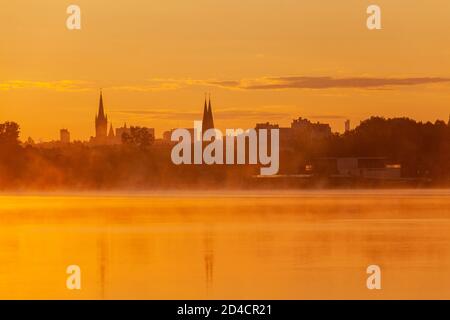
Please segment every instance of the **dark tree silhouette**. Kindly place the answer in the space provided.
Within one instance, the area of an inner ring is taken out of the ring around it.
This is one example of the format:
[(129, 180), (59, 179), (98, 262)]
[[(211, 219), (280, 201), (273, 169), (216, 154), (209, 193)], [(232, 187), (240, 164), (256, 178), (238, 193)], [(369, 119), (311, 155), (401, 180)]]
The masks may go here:
[(148, 149), (153, 143), (154, 142), (154, 138), (147, 128), (141, 127), (131, 127), (129, 131), (130, 132), (127, 132), (123, 133), (121, 138), (123, 143), (128, 146), (130, 146), (138, 148), (142, 150)]
[(328, 152), (335, 156), (374, 156), (385, 157), (402, 164), (404, 176), (412, 177), (425, 176), (437, 178), (450, 178), (450, 127), (442, 121), (422, 123), (406, 118), (399, 118), (387, 119), (380, 117), (373, 117), (363, 122), (353, 130), (335, 139)]
[[(19, 144), (19, 126), (12, 122), (0, 124), (0, 190), (27, 188), (39, 190), (56, 189), (78, 189), (167, 188), (190, 188), (194, 186), (206, 187), (222, 186), (247, 188), (259, 184), (253, 177), (260, 169), (256, 166), (177, 166), (173, 164), (170, 157), (172, 145), (167, 143), (154, 143), (154, 137), (147, 128), (133, 127), (122, 137), (123, 145), (114, 145), (94, 146), (77, 143), (47, 148), (31, 143)], [(403, 177), (414, 177), (425, 178), (440, 186), (450, 186), (450, 126), (442, 121), (424, 123), (405, 118), (386, 119), (379, 117), (372, 117), (345, 134), (334, 134), (325, 138), (312, 140), (302, 135), (286, 141), (280, 140), (280, 172), (284, 174), (297, 174), (313, 159), (328, 157), (382, 157), (401, 164)]]
[(0, 124), (0, 146), (18, 146), (19, 144), (19, 140), (20, 128), (18, 124), (14, 122), (6, 122)]

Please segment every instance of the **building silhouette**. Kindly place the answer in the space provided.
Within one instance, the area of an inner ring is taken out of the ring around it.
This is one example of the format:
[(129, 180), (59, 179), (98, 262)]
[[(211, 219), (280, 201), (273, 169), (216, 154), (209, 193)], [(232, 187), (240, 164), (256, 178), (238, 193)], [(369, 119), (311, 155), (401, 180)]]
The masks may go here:
[[(95, 118), (95, 137), (91, 137), (90, 143), (93, 145), (115, 145), (122, 144), (122, 139), (124, 134), (130, 134), (131, 130), (125, 123), (123, 127), (119, 127), (114, 130), (112, 123), (108, 123), (108, 117), (105, 110), (102, 91), (100, 91), (100, 97), (99, 102), (98, 111)], [(143, 129), (147, 130), (153, 140), (155, 136), (155, 131), (153, 128), (149, 128), (143, 127)], [(107, 129), (109, 124), (109, 130)]]
[(115, 135), (114, 130), (112, 124), (111, 122), (110, 127), (108, 135), (108, 140), (113, 140), (115, 139)]
[(309, 138), (313, 140), (325, 138), (331, 136), (332, 134), (331, 128), (329, 124), (325, 124), (317, 122), (318, 123), (313, 123), (307, 119), (300, 117), (298, 119), (294, 119), (291, 124), (291, 128), (294, 133), (298, 135), (305, 135), (309, 137)]
[[(209, 129), (215, 129), (214, 124), (213, 115), (210, 96), (207, 102), (207, 99), (205, 95), (202, 124), (202, 137), (205, 132)], [(165, 131), (163, 134), (163, 141), (170, 142), (171, 142), (171, 136), (173, 132), (176, 129), (170, 129), (172, 130)], [(198, 139), (195, 136), (194, 132), (194, 128), (184, 128), (189, 131), (190, 134), (192, 139)]]
[(268, 130), (275, 129), (279, 129), (280, 146), (290, 146), (297, 141), (307, 141), (311, 143), (317, 143), (322, 141), (332, 136), (332, 133), (330, 125), (317, 122), (318, 123), (313, 123), (306, 119), (300, 117), (293, 120), (290, 127), (281, 127), (277, 124), (273, 124), (268, 122), (264, 123), (257, 123), (255, 128), (259, 133), (259, 130), (264, 129)]
[(122, 136), (125, 134), (129, 134), (130, 132), (130, 128), (128, 128), (126, 123), (124, 123), (124, 126), (116, 129), (115, 140), (118, 142), (116, 143), (121, 143)]
[(214, 129), (214, 123), (212, 111), (211, 100), (209, 96), (208, 106), (207, 103), (206, 97), (205, 96), (204, 107), (202, 125), (202, 135), (209, 129)]
[(268, 122), (264, 123), (257, 123), (255, 127), (256, 130), (258, 131), (262, 129), (270, 130), (273, 129), (280, 129), (279, 125), (277, 124), (272, 124)]
[(351, 129), (351, 124), (349, 119), (348, 118), (345, 122), (345, 132), (349, 132)]
[(106, 144), (107, 140), (108, 119), (106, 114), (105, 114), (103, 102), (102, 91), (100, 93), (100, 97), (98, 113), (95, 118), (95, 131), (96, 133), (95, 138), (95, 142), (98, 144)]
[(69, 144), (70, 142), (70, 132), (66, 129), (61, 129), (60, 132), (60, 142), (64, 144)]

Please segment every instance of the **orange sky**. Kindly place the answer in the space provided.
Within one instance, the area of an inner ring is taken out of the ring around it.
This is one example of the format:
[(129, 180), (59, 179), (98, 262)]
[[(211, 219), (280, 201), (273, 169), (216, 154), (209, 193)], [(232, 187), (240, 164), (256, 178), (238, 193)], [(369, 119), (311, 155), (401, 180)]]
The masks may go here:
[[(128, 124), (154, 127), (158, 137), (165, 130), (176, 127), (192, 127), (192, 121), (201, 119), (204, 91), (212, 93), (216, 126), (220, 128), (253, 127), (256, 122), (270, 121), (288, 126), (292, 118), (300, 116), (331, 124), (334, 130), (342, 131), (346, 117), (354, 124), (371, 115), (406, 116), (421, 120), (447, 119), (450, 111), (450, 2), (446, 0), (307, 1), (301, 0), (189, 0), (71, 0), (2, 0), (0, 15), (0, 121), (14, 120), (22, 126), (22, 140), (31, 135), (35, 140), (57, 139), (60, 128), (66, 127), (71, 131), (73, 139), (85, 139), (94, 134), (94, 118), (98, 102), (98, 90), (103, 86), (106, 111), (115, 126)], [(366, 7), (373, 2), (381, 6), (383, 30), (369, 31), (366, 27)], [(74, 2), (82, 9), (82, 31), (66, 30), (66, 7)]]

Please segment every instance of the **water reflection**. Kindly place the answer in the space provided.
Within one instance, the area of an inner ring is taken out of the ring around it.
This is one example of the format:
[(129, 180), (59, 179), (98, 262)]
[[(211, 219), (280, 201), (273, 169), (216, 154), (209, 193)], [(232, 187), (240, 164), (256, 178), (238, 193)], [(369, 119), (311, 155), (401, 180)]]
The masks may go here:
[(214, 255), (213, 240), (213, 236), (210, 232), (206, 232), (204, 238), (204, 255), (205, 269), (205, 273), (207, 293), (209, 294), (213, 283), (214, 263)]
[(100, 298), (103, 299), (107, 298), (106, 294), (107, 276), (108, 257), (109, 247), (108, 238), (107, 240), (108, 234), (100, 233), (98, 241), (98, 247), (99, 273), (100, 281), (99, 285), (100, 289)]
[[(0, 298), (116, 299), (228, 299), (391, 298), (450, 298), (450, 192), (441, 190), (419, 191), (310, 192), (223, 194), (167, 194), (124, 196), (118, 195), (0, 196)], [(365, 289), (366, 267), (370, 264), (380, 264), (383, 274), (383, 290), (376, 292)], [(65, 289), (66, 266), (76, 264), (82, 268), (82, 290), (77, 292)]]

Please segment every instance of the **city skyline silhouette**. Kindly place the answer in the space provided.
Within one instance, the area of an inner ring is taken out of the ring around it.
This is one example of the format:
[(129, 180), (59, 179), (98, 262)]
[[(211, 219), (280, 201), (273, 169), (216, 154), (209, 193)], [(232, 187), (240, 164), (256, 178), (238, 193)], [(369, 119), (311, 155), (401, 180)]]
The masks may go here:
[[(30, 136), (36, 141), (57, 140), (60, 128), (70, 128), (71, 135), (78, 140), (88, 140), (92, 135), (92, 124), (85, 119), (94, 115), (99, 88), (103, 88), (109, 113), (115, 127), (128, 123), (154, 128), (158, 134), (174, 128), (190, 126), (193, 120), (200, 120), (199, 101), (205, 92), (213, 92), (215, 104), (215, 126), (219, 128), (251, 128), (256, 123), (270, 120), (284, 127), (298, 117), (329, 123), (333, 131), (344, 132), (344, 119), (349, 119), (353, 126), (373, 115), (392, 118), (405, 116), (423, 122), (447, 119), (449, 112), (450, 35), (442, 30), (450, 30), (450, 23), (444, 13), (442, 0), (432, 0), (412, 6), (405, 0), (380, 4), (384, 13), (382, 30), (367, 30), (367, 5), (354, 0), (343, 3), (327, 0), (323, 5), (313, 2), (287, 2), (282, 5), (272, 0), (261, 6), (252, 1), (238, 3), (221, 0), (217, 3), (170, 3), (160, 0), (149, 3), (141, 1), (132, 4), (118, 0), (118, 6), (110, 7), (106, 0), (80, 3), (83, 19), (81, 30), (67, 30), (65, 9), (52, 0), (28, 4), (26, 13), (18, 2), (4, 3), (0, 19), (1, 37), (4, 45), (0, 59), (2, 73), (0, 80), (0, 120), (20, 122), (23, 140)], [(13, 22), (8, 17), (20, 17)]]

